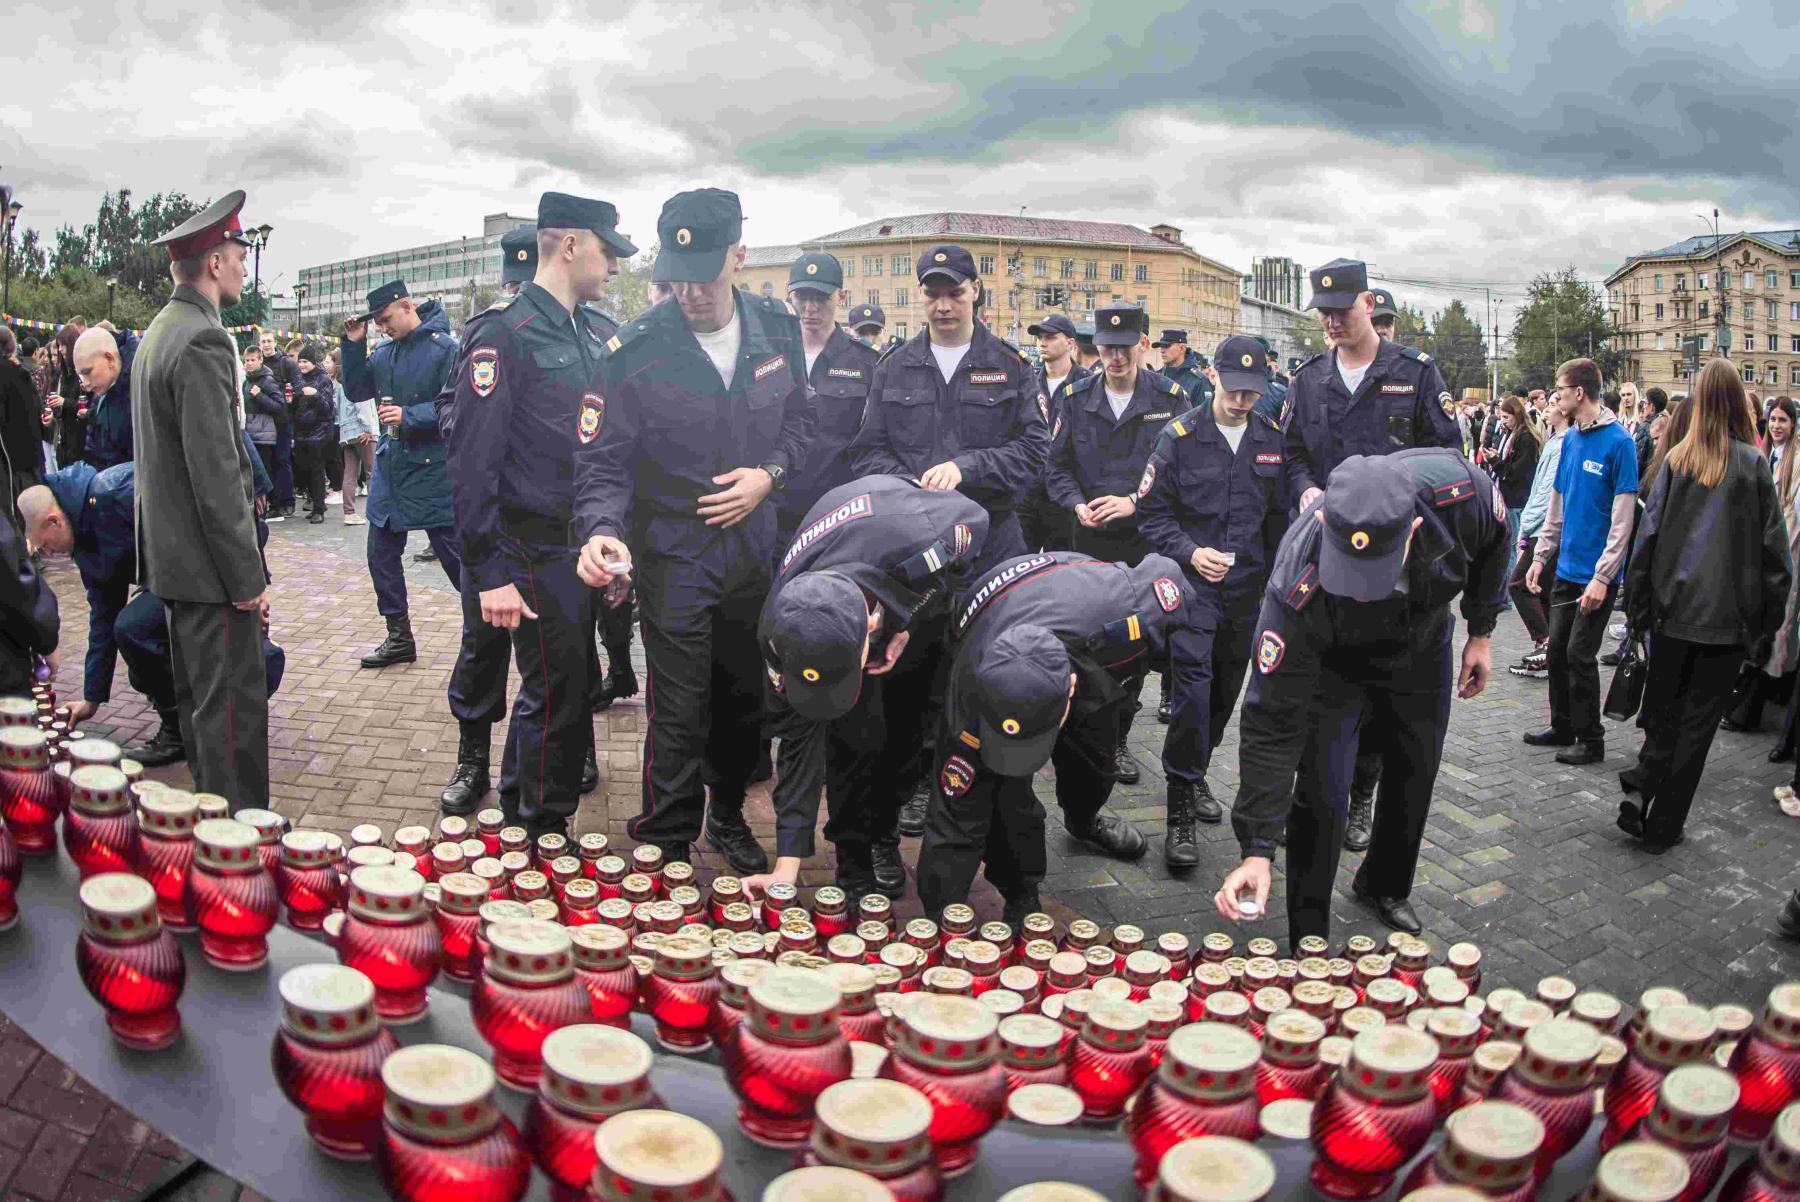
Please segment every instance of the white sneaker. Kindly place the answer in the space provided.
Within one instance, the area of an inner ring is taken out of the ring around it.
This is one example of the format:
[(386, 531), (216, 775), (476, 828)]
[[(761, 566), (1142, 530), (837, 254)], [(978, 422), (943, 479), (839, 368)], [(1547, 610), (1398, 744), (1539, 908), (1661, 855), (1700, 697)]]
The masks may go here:
[(341, 492), (334, 490), (328, 490), (325, 499), (325, 505), (341, 504), (342, 496)]
[(357, 496), (362, 497), (366, 497), (368, 494), (368, 488), (366, 484), (358, 486), (357, 492)]
[(345, 525), (367, 525), (367, 519), (359, 514), (346, 514), (343, 520)]

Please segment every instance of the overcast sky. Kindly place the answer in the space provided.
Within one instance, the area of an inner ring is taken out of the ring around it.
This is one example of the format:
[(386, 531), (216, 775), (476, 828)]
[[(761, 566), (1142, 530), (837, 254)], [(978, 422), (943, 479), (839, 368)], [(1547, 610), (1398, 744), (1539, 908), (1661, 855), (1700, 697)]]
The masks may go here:
[[(686, 186), (723, 185), (742, 194), (751, 244), (786, 243), (885, 215), (949, 209), (1176, 224), (1199, 251), (1247, 272), (1253, 255), (1288, 255), (1310, 266), (1340, 254), (1368, 258), (1378, 278), (1494, 282), (1509, 301), (1533, 273), (1570, 263), (1597, 280), (1630, 254), (1698, 233), (1715, 205), (1726, 229), (1799, 225), (1800, 140), (1792, 78), (1800, 15), (1794, 0), (1420, 1), (1411, 4), (1017, 0), (851, 5), (814, 1), (590, 4), (542, 0), (367, 4), (359, 0), (254, 0), (226, 9), (204, 0), (13, 0), (7, 86), (0, 95), (0, 176), (17, 188), (27, 226), (91, 222), (103, 190), (249, 191), (245, 223), (275, 226), (262, 275), (284, 290), (304, 265), (479, 232), (484, 213), (534, 214), (537, 193), (551, 187), (613, 200), (624, 230), (648, 246), (662, 200)], [(1436, 310), (1456, 292), (1398, 283), (1397, 295)]]

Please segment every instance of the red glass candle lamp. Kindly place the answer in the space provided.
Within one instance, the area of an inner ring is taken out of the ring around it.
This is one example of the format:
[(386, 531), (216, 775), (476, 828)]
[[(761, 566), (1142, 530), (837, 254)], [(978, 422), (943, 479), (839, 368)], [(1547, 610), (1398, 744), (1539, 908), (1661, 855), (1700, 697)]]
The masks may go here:
[(826, 944), (825, 953), (828, 959), (835, 963), (856, 964), (866, 964), (868, 960), (868, 946), (860, 936), (850, 933), (842, 933), (831, 938)]
[(501, 851), (500, 833), (506, 824), (503, 812), (495, 807), (479, 811), (476, 815), (475, 835), (483, 844), (485, 856), (497, 858)]
[(876, 1179), (897, 1202), (941, 1202), (945, 1188), (934, 1159), (929, 1134), (933, 1113), (931, 1102), (916, 1089), (894, 1080), (841, 1081), (826, 1088), (816, 1100), (816, 1120), (803, 1161), (808, 1165), (853, 1169)]
[(1169, 974), (1169, 962), (1160, 953), (1140, 948), (1124, 955), (1122, 977), (1130, 987), (1129, 1000), (1141, 1002), (1148, 998), (1150, 987), (1159, 981), (1166, 980)]
[(437, 905), (432, 909), (432, 919), (437, 929), (442, 949), (442, 970), (448, 977), (465, 982), (473, 981), (479, 976), (481, 959), (477, 947), (482, 928), (481, 908), (491, 900), (489, 883), (475, 873), (464, 872), (445, 875), (438, 880), (439, 893)]
[(978, 1142), (1003, 1114), (1007, 1089), (1005, 1073), (998, 1060), (997, 1019), (977, 1002), (962, 997), (916, 994), (901, 1008), (891, 1054), (881, 1067), (881, 1077), (913, 1086), (927, 1097), (933, 1109), (930, 1137), (941, 1174), (954, 1178), (972, 1167)]
[(336, 867), (332, 841), (324, 831), (297, 830), (285, 833), (281, 839), (279, 860), (275, 873), (276, 888), (291, 926), (300, 931), (320, 931), (325, 917), (343, 905), (345, 890)]
[(386, 1094), (381, 1129), (375, 1148), (377, 1175), (394, 1202), (518, 1202), (530, 1185), (531, 1158), (519, 1133), (494, 1102), (494, 1070), (477, 1055), (459, 1047), (425, 1044), (395, 1050), (382, 1064), (381, 1075)]
[(260, 808), (246, 808), (238, 811), (233, 817), (256, 830), (259, 838), (259, 854), (265, 869), (273, 876), (278, 866), (280, 857), (280, 839), (287, 829), (287, 821), (274, 811)]
[(1085, 988), (1087, 984), (1087, 962), (1083, 954), (1064, 950), (1052, 956), (1049, 961), (1043, 991), (1046, 997), (1054, 996)]
[(773, 1148), (803, 1147), (812, 1129), (814, 1104), (820, 1092), (835, 1082), (850, 1080), (852, 1069), (851, 1045), (838, 1028), (835, 1015), (842, 996), (829, 977), (818, 971), (777, 965), (769, 968), (750, 986), (745, 1018), (733, 1039), (719, 1046), (727, 1081), (739, 1098), (739, 1126), (752, 1141)]
[(1538, 1184), (1532, 1171), (1544, 1133), (1544, 1126), (1532, 1112), (1507, 1102), (1489, 1100), (1456, 1112), (1447, 1121), (1444, 1140), (1434, 1155), (1420, 1162), (1407, 1177), (1400, 1189), (1401, 1197), (1416, 1196), (1416, 1191), (1436, 1186), (1460, 1187), (1497, 1202), (1533, 1202)]
[(1070, 1049), (1068, 1083), (1084, 1101), (1084, 1120), (1090, 1123), (1110, 1123), (1122, 1116), (1127, 1100), (1138, 1091), (1151, 1074), (1152, 1067), (1146, 1041), (1148, 1020), (1138, 1004), (1122, 1000), (1101, 1000), (1089, 1010), (1081, 1035)]
[(1001, 1018), (997, 1030), (1000, 1047), (1000, 1057), (1009, 1093), (1031, 1084), (1067, 1085), (1069, 1077), (1069, 1067), (1064, 1058), (1064, 1032), (1060, 1023), (1040, 1015), (1020, 1013)]
[(908, 943), (897, 941), (882, 947), (878, 957), (879, 963), (894, 969), (902, 975), (898, 986), (898, 992), (910, 994), (920, 989), (925, 960), (924, 954), (916, 947)]
[(555, 1030), (544, 1040), (542, 1077), (523, 1121), (523, 1139), (535, 1162), (550, 1181), (550, 1197), (558, 1202), (581, 1202), (595, 1197), (591, 1185), (598, 1162), (594, 1133), (616, 1114), (663, 1105), (648, 1082), (653, 1056), (648, 1046), (631, 1032), (593, 1024), (581, 1024)]
[(288, 970), (279, 982), (283, 1016), (271, 1050), (275, 1079), (288, 1100), (304, 1113), (307, 1135), (324, 1153), (345, 1160), (370, 1160), (380, 1132), (384, 1093), (380, 1066), (399, 1046), (392, 1033), (382, 1027), (374, 1010), (374, 987), (362, 974), (339, 965), (311, 964)]
[(1242, 1140), (1221, 1136), (1202, 1136), (1176, 1146), (1162, 1159), (1156, 1179), (1145, 1195), (1145, 1202), (1262, 1202), (1273, 1191), (1277, 1177), (1274, 1164), (1266, 1152)]
[(719, 994), (711, 1014), (709, 1030), (715, 1046), (723, 1050), (734, 1040), (747, 1015), (750, 989), (774, 965), (772, 961), (760, 959), (735, 959), (718, 966)]
[(823, 940), (852, 930), (855, 922), (849, 909), (848, 900), (842, 889), (835, 886), (823, 886), (815, 891), (810, 912), (811, 920)]
[(1676, 1202), (1698, 1202), (1709, 1195), (1722, 1176), (1729, 1151), (1728, 1134), (1730, 1116), (1740, 1097), (1736, 1081), (1729, 1073), (1711, 1064), (1691, 1063), (1673, 1069), (1662, 1080), (1656, 1104), (1639, 1129), (1640, 1139), (1667, 1147), (1681, 1155), (1689, 1170), (1689, 1181)]
[(710, 942), (678, 934), (661, 938), (655, 946), (653, 974), (643, 984), (644, 1006), (656, 1023), (658, 1040), (666, 1050), (686, 1054), (701, 1052), (712, 1046), (710, 1023), (719, 988)]
[(1458, 1108), (1469, 1106), (1488, 1098), (1499, 1082), (1521, 1057), (1522, 1046), (1494, 1039), (1479, 1045), (1471, 1055), (1464, 1076)]
[(624, 930), (605, 924), (592, 924), (570, 929), (576, 979), (587, 992), (591, 1022), (626, 1029), (640, 992), (639, 974), (630, 959), (630, 937)]
[(1431, 1070), (1429, 1083), (1440, 1121), (1461, 1106), (1464, 1081), (1473, 1055), (1484, 1034), (1478, 1018), (1462, 1008), (1439, 1008), (1426, 1012), (1422, 1029), (1438, 1043), (1439, 1055)]
[(1042, 977), (1037, 971), (1022, 964), (1013, 964), (1002, 969), (998, 978), (999, 988), (1008, 990), (1020, 996), (1024, 1003), (1025, 1010), (1035, 1013), (1041, 1001), (1043, 984)]
[(424, 878), (414, 870), (385, 865), (356, 868), (351, 874), (347, 919), (335, 943), (340, 962), (367, 975), (376, 988), (376, 1010), (384, 1023), (404, 1025), (424, 1017), (429, 1003), (427, 989), (440, 973), (443, 954), (441, 939), (423, 898)]
[(199, 931), (202, 954), (215, 967), (230, 971), (253, 971), (267, 962), (266, 936), (277, 920), (280, 905), (274, 881), (261, 862), (258, 832), (246, 824), (227, 818), (203, 819), (195, 828), (195, 859), (185, 882), (184, 907), (193, 914)]
[(62, 824), (62, 842), (83, 879), (109, 872), (126, 872), (143, 875), (137, 817), (132, 808), (124, 774), (114, 767), (88, 764), (71, 773), (69, 807)]
[(0, 697), (0, 728), (9, 727), (34, 727), (36, 722), (36, 705), (32, 698), (13, 696)]
[(27, 857), (48, 856), (55, 852), (57, 821), (63, 811), (54, 777), (49, 768), (49, 751), (46, 737), (39, 729), (23, 725), (0, 727), (0, 814), (11, 830), (20, 854)]
[(720, 1179), (724, 1147), (716, 1134), (700, 1120), (670, 1111), (646, 1108), (615, 1115), (602, 1124), (594, 1136), (598, 1163), (592, 1186), (599, 1202), (645, 1202), (659, 1198), (689, 1202), (733, 1202)]
[(967, 997), (973, 997), (973, 977), (965, 970), (947, 965), (940, 965), (925, 970), (921, 978), (924, 990), (931, 993)]
[(393, 849), (397, 852), (408, 854), (414, 857), (414, 870), (428, 876), (430, 869), (431, 832), (425, 827), (418, 824), (397, 828), (393, 837)]
[(1634, 1140), (1615, 1147), (1600, 1159), (1587, 1190), (1578, 1196), (1578, 1202), (1675, 1202), (1687, 1187), (1689, 1176), (1686, 1164), (1680, 1155), (1661, 1145), (1641, 1140)]
[(1276, 1013), (1293, 1008), (1291, 995), (1284, 989), (1277, 986), (1269, 986), (1255, 990), (1250, 999), (1249, 1029), (1255, 1038), (1262, 1038), (1268, 1022)]
[(1158, 1167), (1173, 1147), (1201, 1136), (1220, 1135), (1249, 1141), (1257, 1138), (1257, 1066), (1261, 1053), (1257, 1041), (1244, 1030), (1205, 1021), (1180, 1028), (1171, 1035), (1156, 1074), (1144, 1088), (1126, 1120), (1125, 1131), (1136, 1152), (1134, 1176), (1141, 1188), (1156, 1179)]
[(510, 900), (510, 881), (498, 858), (489, 856), (476, 857), (470, 864), (467, 870), (482, 879), (487, 886), (489, 900)]
[(1237, 989), (1227, 989), (1208, 995), (1204, 1003), (1202, 1021), (1215, 1022), (1239, 1027), (1250, 1033), (1251, 1002)]
[(1534, 1170), (1537, 1181), (1546, 1179), (1557, 1161), (1567, 1154), (1586, 1134), (1594, 1117), (1593, 1067), (1600, 1050), (1600, 1035), (1583, 1022), (1555, 1021), (1538, 1025), (1526, 1033), (1522, 1050), (1512, 1067), (1490, 1089), (1491, 1098), (1525, 1108), (1538, 1117), (1545, 1129)]
[(1492, 1037), (1522, 1045), (1525, 1033), (1532, 1028), (1553, 1018), (1554, 1014), (1549, 1006), (1533, 998), (1522, 998), (1509, 1001), (1499, 1012)]
[(1423, 1147), (1435, 1124), (1436, 1103), (1429, 1089), (1429, 1074), (1438, 1054), (1432, 1038), (1403, 1026), (1385, 1025), (1354, 1037), (1348, 1060), (1323, 1093), (1313, 1112), (1312, 1137), (1317, 1153), (1310, 1176), (1315, 1189), (1329, 1199), (1361, 1199), (1374, 1197), (1392, 1186), (1394, 1174)]
[(1717, 1202), (1800, 1202), (1800, 1105), (1790, 1104), (1780, 1112), (1760, 1146), (1756, 1156), (1740, 1165), (1727, 1179), (1720, 1192)]
[(496, 1073), (502, 1083), (523, 1091), (536, 1090), (542, 1066), (541, 1046), (551, 1031), (591, 1020), (591, 1004), (585, 987), (575, 979), (572, 944), (567, 930), (552, 923), (529, 920), (497, 924), (487, 932), (489, 948), (471, 997), (471, 1013), (476, 1028), (493, 1049)]
[(1150, 997), (1140, 1003), (1147, 1020), (1146, 1039), (1152, 1070), (1159, 1065), (1164, 1054), (1167, 1041), (1174, 1031), (1187, 1022), (1184, 989), (1174, 982), (1164, 981), (1153, 987)]
[(0, 931), (5, 931), (16, 925), (19, 915), (17, 900), (17, 890), (22, 877), (22, 864), (17, 845), (4, 819), (0, 817)]
[(875, 973), (864, 963), (834, 963), (820, 970), (840, 990), (841, 998), (836, 1023), (846, 1039), (853, 1043), (862, 1042), (878, 1044), (883, 1043), (883, 1022), (875, 1007), (874, 999), (877, 988)]
[(1665, 986), (1653, 986), (1641, 992), (1638, 1004), (1625, 1027), (1622, 1036), (1628, 1047), (1634, 1047), (1637, 1040), (1642, 1034), (1651, 1012), (1662, 1006), (1687, 1004), (1689, 1000), (1681, 990)]
[(146, 880), (130, 873), (104, 873), (83, 880), (79, 892), (85, 925), (75, 949), (79, 976), (89, 992), (104, 1008), (109, 1029), (121, 1046), (142, 1051), (158, 1050), (174, 1044), (182, 1029), (177, 1004), (185, 985), (185, 961), (173, 936), (161, 926), (155, 891)]
[(57, 780), (62, 791), (62, 801), (65, 806), (69, 803), (72, 791), (72, 774), (75, 769), (86, 766), (99, 766), (121, 768), (122, 752), (118, 745), (109, 740), (93, 737), (74, 738), (65, 745), (63, 763), (67, 769), (57, 771)]
[(1759, 1140), (1769, 1133), (1777, 1117), (1800, 1096), (1800, 983), (1790, 982), (1777, 985), (1770, 993), (1754, 1030), (1736, 1044), (1728, 1064), (1739, 1084), (1740, 1098), (1731, 1120), (1731, 1137), (1742, 1141)]
[(1325, 1026), (1318, 1018), (1299, 1010), (1287, 1008), (1270, 1016), (1262, 1035), (1262, 1055), (1255, 1068), (1257, 1100), (1264, 1106), (1281, 1099), (1316, 1100), (1329, 1078), (1329, 1068), (1319, 1060), (1319, 1048), (1326, 1034)]
[(1613, 1148), (1653, 1109), (1663, 1078), (1676, 1067), (1702, 1059), (1706, 1054), (1715, 1031), (1708, 1010), (1687, 1003), (1670, 1003), (1651, 1007), (1636, 1041), (1627, 1041), (1630, 1047), (1627, 1058), (1607, 1084), (1604, 1094), (1605, 1124), (1600, 1141), (1602, 1151)]

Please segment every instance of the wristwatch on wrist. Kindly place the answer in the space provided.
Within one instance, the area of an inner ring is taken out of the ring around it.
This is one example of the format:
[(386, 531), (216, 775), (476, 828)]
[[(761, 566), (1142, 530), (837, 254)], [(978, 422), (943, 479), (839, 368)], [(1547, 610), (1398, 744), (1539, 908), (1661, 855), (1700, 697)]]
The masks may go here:
[(773, 462), (766, 462), (758, 465), (760, 469), (768, 473), (771, 478), (773, 491), (780, 492), (785, 489), (786, 481), (786, 472), (784, 468)]

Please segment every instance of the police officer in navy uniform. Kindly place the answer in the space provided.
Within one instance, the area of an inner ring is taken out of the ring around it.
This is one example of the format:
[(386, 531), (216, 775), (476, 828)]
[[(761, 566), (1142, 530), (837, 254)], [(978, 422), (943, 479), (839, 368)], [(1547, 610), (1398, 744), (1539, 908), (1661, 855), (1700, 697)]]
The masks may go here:
[(1220, 344), (1214, 358), (1218, 387), (1212, 400), (1182, 414), (1163, 429), (1139, 487), (1139, 527), (1153, 549), (1180, 564), (1197, 601), (1172, 636), (1173, 688), (1172, 723), (1162, 749), (1168, 814), (1164, 856), (1170, 868), (1191, 868), (1199, 862), (1194, 822), (1219, 823), (1223, 813), (1205, 778), (1211, 759), (1235, 708), (1250, 655), (1255, 622), (1276, 549), (1298, 496), (1286, 467), (1281, 429), (1256, 409), (1267, 383), (1262, 346), (1249, 335), (1231, 335)]
[(1256, 412), (1278, 426), (1282, 424), (1287, 408), (1289, 385), (1287, 377), (1277, 370), (1278, 358), (1267, 337), (1255, 336), (1263, 352), (1267, 382), (1265, 391), (1257, 403)]
[[(1180, 386), (1158, 372), (1138, 368), (1134, 353), (1146, 331), (1147, 314), (1139, 305), (1124, 303), (1103, 307), (1096, 312), (1096, 343), (1101, 353), (1102, 370), (1064, 383), (1050, 406), (1056, 415), (1046, 476), (1050, 499), (1073, 517), (1072, 549), (1102, 560), (1134, 564), (1152, 549), (1138, 528), (1136, 492), (1162, 428), (1193, 404)], [(1141, 675), (1129, 683), (1130, 702), (1122, 709), (1116, 749), (1117, 777), (1124, 783), (1137, 783), (1141, 773), (1126, 744), (1143, 682)]]
[(938, 734), (931, 811), (917, 863), (920, 899), (928, 915), (966, 898), (978, 865), (1005, 900), (1005, 919), (1013, 924), (1039, 907), (1037, 888), (1046, 871), (1045, 817), (1031, 780), (1048, 760), (1055, 765), (1056, 795), (1068, 834), (1114, 858), (1134, 861), (1148, 846), (1142, 833), (1127, 820), (1102, 812), (1114, 784), (1118, 709), (1127, 702), (1125, 683), (1166, 652), (1170, 633), (1194, 598), (1175, 563), (1151, 554), (1134, 566), (1098, 561), (1071, 551), (1016, 557), (984, 571), (953, 614), (955, 651)]
[(877, 366), (864, 426), (851, 447), (858, 472), (895, 474), (919, 479), (928, 490), (959, 490), (982, 505), (990, 515), (990, 545), (995, 555), (1018, 554), (1025, 548), (1015, 511), (1045, 463), (1049, 431), (1032, 366), (1012, 345), (992, 334), (977, 316), (985, 299), (973, 256), (962, 246), (943, 244), (928, 248), (917, 260), (917, 277), (925, 293), (927, 329), (884, 355)]
[(1377, 288), (1372, 291), (1373, 305), (1371, 312), (1371, 322), (1377, 334), (1385, 340), (1394, 340), (1396, 333), (1398, 315), (1391, 293), (1385, 289)]
[[(1453, 691), (1469, 699), (1483, 691), (1491, 672), (1490, 638), (1506, 585), (1508, 550), (1504, 510), (1490, 479), (1457, 451), (1421, 447), (1384, 456), (1353, 456), (1339, 464), (1321, 498), (1302, 512), (1282, 540), (1258, 620), (1253, 673), (1240, 724), (1240, 786), (1232, 821), (1244, 858), (1214, 898), (1220, 915), (1237, 922), (1243, 901), (1266, 905), (1273, 851), (1286, 828), (1290, 945), (1309, 935), (1326, 936), (1345, 813), (1343, 804), (1365, 702), (1370, 724), (1385, 732), (1384, 783), (1373, 845), (1353, 883), (1353, 892), (1393, 928), (1416, 932), (1422, 927), (1407, 900), (1441, 756)], [(1460, 594), (1469, 634), (1453, 679), (1451, 600)]]
[(838, 305), (845, 296), (840, 260), (828, 253), (810, 252), (799, 257), (790, 268), (788, 300), (798, 319), (815, 419), (814, 435), (808, 449), (805, 469), (775, 498), (780, 522), (778, 548), (784, 549), (807, 512), (829, 491), (854, 478), (847, 448), (862, 424), (877, 354), (867, 345), (845, 334), (837, 322)]
[(604, 202), (549, 191), (539, 199), (537, 272), (508, 306), (489, 309), (470, 324), (456, 374), (450, 461), (465, 568), (476, 584), (482, 621), (511, 633), (520, 682), (509, 726), (508, 749), (515, 762), (516, 801), (502, 789), (501, 809), (534, 833), (565, 833), (578, 804), (583, 763), (592, 746), (584, 627), (591, 622), (589, 591), (575, 575), (576, 544), (571, 534), (575, 446), (600, 405), (597, 381), (605, 343), (615, 328), (581, 302), (598, 300), (618, 264), (637, 250), (617, 229), (617, 210)]
[(1181, 386), (1196, 406), (1210, 401), (1213, 391), (1213, 386), (1205, 371), (1207, 364), (1204, 356), (1189, 350), (1188, 334), (1185, 329), (1171, 328), (1160, 331), (1162, 336), (1151, 345), (1161, 352), (1162, 364), (1158, 369), (1160, 373)]
[(857, 339), (878, 352), (882, 349), (882, 335), (886, 325), (885, 313), (878, 304), (861, 304), (853, 307), (850, 312), (848, 325)]
[[(1091, 373), (1076, 360), (1076, 324), (1064, 314), (1054, 313), (1028, 327), (1028, 332), (1037, 340), (1039, 356), (1035, 371), (1040, 396), (1046, 399), (1045, 419), (1051, 429), (1055, 428), (1054, 399), (1064, 382), (1072, 383)], [(1072, 513), (1050, 500), (1045, 473), (1041, 473), (1017, 511), (1026, 551), (1071, 549), (1073, 536)]]
[(746, 879), (746, 886), (758, 890), (771, 880), (795, 883), (802, 861), (811, 855), (821, 789), (830, 813), (824, 835), (836, 848), (837, 881), (854, 899), (873, 891), (897, 899), (905, 893), (905, 873), (893, 831), (930, 718), (928, 699), (947, 649), (949, 598), (967, 587), (983, 562), (989, 518), (980, 506), (958, 492), (932, 491), (895, 476), (868, 476), (834, 488), (814, 506), (785, 550), (760, 621), (759, 642), (769, 677), (768, 703), (781, 737), (773, 801), (776, 814), (776, 863), (771, 875)]
[(782, 302), (735, 287), (744, 254), (740, 200), (728, 190), (702, 189), (671, 197), (658, 218), (659, 251), (652, 278), (672, 286), (672, 296), (625, 324), (609, 343), (595, 399), (585, 406), (577, 458), (576, 527), (585, 540), (579, 570), (590, 586), (609, 587), (620, 572), (630, 573), (636, 586), (648, 673), (642, 813), (627, 825), (632, 838), (660, 846), (669, 860), (686, 860), (702, 829), (740, 877), (767, 870), (767, 858), (743, 819), (744, 796), (758, 758), (763, 676), (755, 628), (769, 584), (776, 534), (775, 506), (763, 503), (805, 466), (812, 424), (799, 326)]

